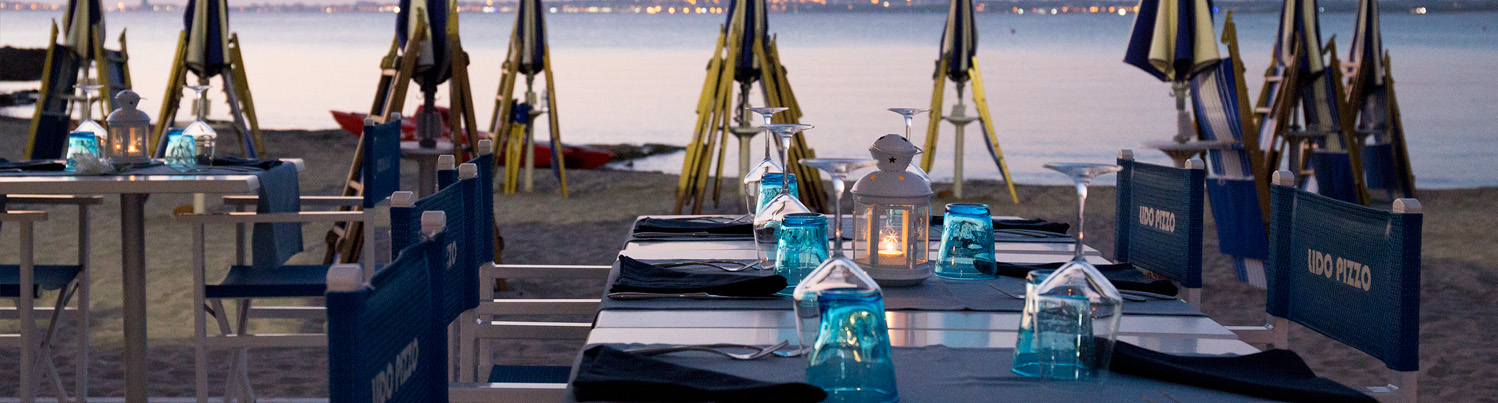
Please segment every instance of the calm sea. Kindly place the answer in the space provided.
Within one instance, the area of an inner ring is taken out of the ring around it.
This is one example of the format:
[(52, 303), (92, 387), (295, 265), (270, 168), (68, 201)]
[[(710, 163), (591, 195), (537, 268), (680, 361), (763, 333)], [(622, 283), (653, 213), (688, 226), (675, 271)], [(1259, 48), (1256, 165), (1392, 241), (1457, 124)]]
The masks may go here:
[[(1111, 161), (1119, 148), (1140, 148), (1140, 142), (1167, 139), (1175, 132), (1175, 119), (1168, 85), (1120, 62), (1134, 16), (979, 14), (979, 58), (998, 136), (1017, 183), (1063, 183), (1063, 177), (1040, 168), (1046, 161)], [(697, 98), (722, 17), (717, 15), (552, 14), (547, 16), (564, 140), (569, 143), (686, 143), (690, 138)], [(821, 156), (866, 156), (866, 146), (879, 135), (903, 131), (902, 120), (886, 107), (927, 107), (943, 14), (772, 14), (770, 25), (809, 125), (808, 140)], [(1493, 13), (1417, 15), (1390, 12), (1382, 18), (1385, 47), (1391, 52), (1417, 179), (1422, 188), (1498, 186), (1498, 113), (1498, 20)], [(232, 16), (233, 30), (239, 33), (263, 128), (333, 128), (329, 109), (365, 111), (374, 93), (379, 61), (391, 44), (394, 14), (238, 14)], [(160, 99), (182, 19), (175, 13), (109, 13), (106, 18), (110, 38), (127, 28), (134, 84), (146, 98)], [(481, 120), (487, 122), (514, 14), (469, 14), (461, 16), (464, 45), (474, 61), (469, 70)], [(1277, 23), (1277, 14), (1236, 15), (1251, 97), (1258, 94)], [(0, 11), (0, 45), (44, 47), (50, 22), (62, 12)], [(968, 177), (998, 177), (978, 134), (968, 134), (965, 166)], [(1323, 38), (1336, 36), (1344, 58), (1354, 22), (1353, 14), (1323, 14)], [(680, 155), (635, 162), (635, 169), (680, 171)], [(952, 145), (946, 128), (934, 177), (950, 178)], [(36, 83), (4, 83), (0, 90), (34, 87)], [(1163, 154), (1143, 151), (1144, 159), (1164, 163)], [(30, 116), (29, 109), (5, 111), (10, 115)], [(149, 99), (142, 105), (150, 112), (159, 107)]]

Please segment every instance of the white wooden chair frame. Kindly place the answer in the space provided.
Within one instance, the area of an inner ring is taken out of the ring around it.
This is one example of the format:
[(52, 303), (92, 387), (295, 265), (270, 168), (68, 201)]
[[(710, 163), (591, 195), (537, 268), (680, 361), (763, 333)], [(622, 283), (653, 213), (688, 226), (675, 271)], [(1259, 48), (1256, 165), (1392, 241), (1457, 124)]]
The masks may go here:
[[(19, 371), (19, 396), (21, 402), (34, 402), (37, 393), (36, 386), (39, 381), (37, 367), (41, 367), (51, 379), (58, 401), (85, 401), (88, 389), (89, 338), (90, 326), (89, 310), (90, 292), (89, 262), (90, 246), (90, 208), (103, 202), (96, 196), (10, 195), (7, 202), (12, 205), (69, 205), (77, 207), (77, 260), (80, 270), (72, 283), (61, 289), (53, 307), (36, 307), (34, 299), (25, 297), (35, 286), (34, 236), (35, 224), (47, 220), (49, 215), (46, 211), (0, 211), (0, 222), (13, 222), (18, 228), (19, 288), (22, 292), (16, 299), (16, 307), (0, 308), (0, 319), (21, 322), (20, 333), (0, 335), (0, 346), (15, 347), (20, 349), (19, 367), (25, 368), (27, 362), (31, 363), (29, 369)], [(75, 372), (74, 392), (70, 397), (51, 355), (57, 325), (63, 320), (75, 320), (78, 326), (77, 354), (74, 358)], [(46, 329), (36, 329), (36, 321), (43, 315), (50, 317)], [(67, 305), (76, 296), (73, 307)]]
[[(207, 351), (208, 347), (231, 348), (237, 350), (230, 362), (230, 373), (226, 382), (224, 402), (238, 399), (243, 402), (252, 402), (256, 400), (247, 372), (248, 348), (261, 347), (325, 347), (327, 343), (326, 335), (305, 333), (285, 334), (249, 334), (249, 320), (252, 316), (256, 319), (315, 319), (325, 317), (325, 308), (318, 306), (283, 306), (251, 308), (251, 299), (236, 299), (236, 322), (232, 327), (221, 299), (208, 299), (205, 294), (206, 270), (205, 232), (207, 224), (234, 224), (236, 228), (236, 264), (245, 265), (247, 255), (244, 242), (250, 223), (295, 223), (372, 222), (382, 209), (376, 208), (359, 211), (324, 211), (260, 214), (249, 212), (234, 212), (226, 214), (200, 214), (184, 215), (176, 217), (192, 227), (191, 240), (193, 257), (194, 307), (195, 388), (198, 402), (207, 403)], [(309, 206), (339, 206), (362, 203), (361, 197), (312, 197), (301, 197), (302, 204)], [(366, 280), (373, 275), (375, 248), (363, 248), (362, 268)], [(219, 336), (207, 335), (207, 316), (212, 312), (220, 330)], [(364, 225), (366, 239), (373, 239), (374, 225)], [(236, 197), (233, 204), (247, 199)], [(247, 198), (252, 205), (255, 199)]]

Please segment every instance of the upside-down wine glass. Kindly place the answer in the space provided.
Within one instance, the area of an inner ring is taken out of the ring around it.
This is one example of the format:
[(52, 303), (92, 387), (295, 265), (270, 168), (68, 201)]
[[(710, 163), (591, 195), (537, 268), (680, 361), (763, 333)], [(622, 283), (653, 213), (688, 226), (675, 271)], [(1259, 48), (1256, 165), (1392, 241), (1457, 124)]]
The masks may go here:
[[(92, 102), (99, 90), (105, 86), (102, 85), (75, 85), (74, 88), (81, 90), (84, 94), (82, 117), (83, 121), (72, 131), (77, 132), (88, 132), (94, 134), (101, 151), (107, 153), (103, 148), (107, 141), (108, 133), (105, 128), (92, 118), (91, 110)], [(98, 155), (99, 158), (107, 158), (107, 155)]]
[(182, 135), (191, 137), (195, 142), (198, 155), (206, 157), (204, 165), (211, 166), (214, 155), (214, 147), (216, 143), (216, 133), (206, 121), (207, 105), (206, 91), (212, 87), (208, 85), (192, 85), (185, 88), (195, 91), (197, 96), (195, 100), (196, 108), (196, 120), (185, 128)]
[[(748, 215), (753, 216), (756, 212), (758, 191), (764, 174), (769, 173), (784, 172), (783, 167), (772, 159), (775, 137), (771, 134), (767, 134), (765, 140), (765, 149), (764, 158), (759, 164), (752, 168), (745, 174), (742, 183), (746, 200), (745, 204)], [(755, 107), (748, 110), (762, 116), (765, 125), (772, 124), (772, 115), (790, 109), (785, 107)]]
[[(911, 132), (913, 121), (913, 117), (922, 113), (930, 111), (926, 109), (910, 108), (888, 108), (889, 111), (899, 114), (903, 117), (905, 128), (905, 137), (908, 141), (911, 137)], [(911, 172), (924, 179), (929, 183), (931, 181), (929, 175), (912, 161), (906, 171)]]
[[(874, 166), (876, 161), (872, 159), (846, 158), (810, 158), (798, 160), (801, 164), (815, 168), (828, 173), (833, 179), (834, 195), (833, 252), (830, 258), (814, 269), (812, 273), (834, 270), (838, 267), (857, 267), (856, 263), (844, 255), (841, 244), (842, 234), (841, 197), (845, 190), (847, 177), (852, 172)], [(810, 306), (803, 307), (801, 303), (808, 295), (805, 293), (792, 295), (798, 301), (795, 307), (798, 319), (797, 326), (802, 350), (808, 350), (815, 339), (817, 326), (819, 326), (819, 313), (815, 300), (809, 301)]]
[(1074, 258), (1051, 274), (1029, 294), (1022, 315), (1012, 371), (1022, 375), (1063, 380), (1105, 380), (1121, 313), (1122, 300), (1116, 288), (1083, 255), (1085, 205), (1088, 183), (1097, 176), (1122, 170), (1119, 166), (1104, 164), (1066, 163), (1048, 163), (1044, 167), (1066, 174), (1074, 181), (1078, 197), (1078, 216)]
[[(778, 239), (777, 231), (786, 215), (794, 213), (808, 213), (812, 211), (790, 193), (789, 176), (783, 174), (781, 192), (756, 212), (754, 218), (753, 233), (757, 244), (758, 258), (762, 261), (769, 263), (775, 258)], [(762, 126), (777, 136), (783, 144), (781, 159), (784, 165), (788, 166), (789, 143), (796, 133), (813, 128), (811, 125), (799, 124), (769, 124)]]

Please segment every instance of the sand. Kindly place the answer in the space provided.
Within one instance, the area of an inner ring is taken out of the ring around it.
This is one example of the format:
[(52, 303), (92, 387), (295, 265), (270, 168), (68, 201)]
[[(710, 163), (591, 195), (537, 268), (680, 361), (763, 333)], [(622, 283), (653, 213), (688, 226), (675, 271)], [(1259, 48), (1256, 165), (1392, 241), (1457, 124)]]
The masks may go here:
[[(1422, 190), (1420, 199), (1424, 207), (1420, 397), (1429, 401), (1493, 401), (1498, 397), (1498, 340), (1481, 332), (1498, 326), (1498, 235), (1490, 229), (1498, 227), (1498, 188)], [(497, 195), (495, 214), (506, 242), (505, 263), (609, 264), (621, 246), (634, 216), (670, 213), (676, 175), (604, 170), (569, 172), (571, 199), (555, 195), (556, 182), (540, 170), (535, 194)], [(188, 228), (169, 217), (172, 208), (190, 201), (186, 196), (152, 196), (147, 206), (150, 359), (150, 396), (192, 396), (192, 325)], [(122, 396), (120, 299), (118, 198), (106, 197), (103, 205), (95, 208), (92, 222), (93, 314), (90, 396)], [(337, 194), (353, 151), (355, 138), (338, 130), (320, 131), (269, 131), (266, 136), (272, 156), (305, 158), (309, 166), (300, 178), (303, 194)], [(252, 349), (250, 371), (257, 392), (264, 397), (327, 396), (326, 352), (312, 348)], [(1263, 322), (1263, 291), (1235, 282), (1230, 260), (1216, 252), (1216, 236), (1209, 221), (1205, 238), (1205, 311), (1221, 323), (1248, 325)], [(1291, 329), (1292, 346), (1322, 375), (1352, 385), (1381, 385), (1387, 372), (1378, 361), (1304, 328)], [(988, 203), (996, 214), (1074, 222), (1075, 197), (1070, 187), (1018, 186), (1022, 202), (1012, 205), (1001, 183), (979, 181), (968, 184), (966, 202)], [(42, 262), (71, 262), (74, 253), (74, 213), (54, 207), (51, 221), (39, 230), (38, 260)], [(497, 355), (505, 364), (561, 364), (569, 361), (581, 343), (527, 341), (503, 344)], [(1087, 242), (1110, 256), (1113, 246), (1113, 188), (1095, 187), (1088, 202)], [(553, 297), (595, 297), (602, 291), (600, 282), (568, 281), (547, 283), (513, 282), (506, 295)], [(208, 279), (219, 278), (231, 260), (232, 231), (226, 228), (210, 228)], [(0, 121), (0, 158), (20, 159), (27, 122), (5, 118)], [(298, 256), (295, 261), (311, 262), (321, 258), (323, 226), (308, 225), (303, 231), (309, 252)], [(322, 321), (256, 324), (256, 331), (318, 331)], [(214, 394), (222, 393), (226, 362), (215, 360), (210, 384)], [(16, 372), (0, 370), (0, 396), (15, 395)], [(721, 204), (707, 212), (732, 213), (742, 209), (733, 194), (725, 193)], [(72, 349), (57, 356), (65, 379), (72, 379)], [(0, 349), (0, 367), (14, 368), (16, 349)], [(938, 183), (938, 206), (951, 201), (948, 185)], [(15, 248), (0, 246), (0, 262), (14, 262)], [(16, 231), (6, 226), (0, 245), (12, 245)], [(414, 185), (414, 166), (406, 166), (403, 182)], [(64, 325), (61, 341), (71, 343), (72, 326)], [(224, 351), (212, 351), (209, 357), (225, 357)]]

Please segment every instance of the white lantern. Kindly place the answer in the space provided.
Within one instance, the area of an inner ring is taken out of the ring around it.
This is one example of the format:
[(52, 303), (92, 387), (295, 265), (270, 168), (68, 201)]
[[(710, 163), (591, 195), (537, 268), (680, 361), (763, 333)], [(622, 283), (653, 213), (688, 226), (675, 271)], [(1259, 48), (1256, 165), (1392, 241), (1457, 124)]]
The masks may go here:
[(146, 140), (151, 128), (150, 119), (147, 114), (137, 109), (140, 99), (139, 95), (129, 90), (125, 90), (118, 93), (115, 97), (115, 104), (119, 108), (109, 114), (106, 120), (108, 124), (108, 142), (106, 146), (111, 157), (111, 163), (122, 164), (142, 163), (150, 161), (150, 156), (146, 148)]
[(902, 136), (891, 134), (879, 138), (869, 150), (880, 170), (868, 174), (856, 182), (851, 191), (854, 197), (854, 260), (881, 286), (907, 286), (919, 284), (932, 274), (934, 264), (928, 258), (929, 241), (930, 199), (933, 193), (927, 180), (905, 171), (913, 157), (922, 151)]

